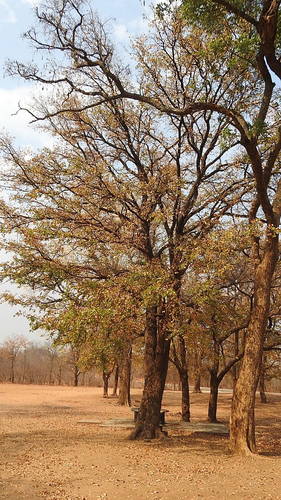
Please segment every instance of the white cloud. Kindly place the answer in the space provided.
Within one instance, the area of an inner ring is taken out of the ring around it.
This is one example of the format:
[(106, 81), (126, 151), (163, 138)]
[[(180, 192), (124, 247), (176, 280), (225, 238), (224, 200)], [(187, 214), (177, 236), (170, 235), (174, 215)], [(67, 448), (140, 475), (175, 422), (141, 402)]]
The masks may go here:
[[(129, 20), (126, 26), (124, 24), (116, 25), (117, 31), (120, 35), (120, 39), (123, 34), (125, 40), (125, 32), (127, 35), (127, 39), (129, 35), (137, 36), (148, 32), (150, 28), (150, 24), (154, 18), (154, 7), (160, 0), (153, 0), (149, 2), (142, 6), (141, 13), (136, 17)], [(116, 34), (116, 28), (115, 31)]]
[(29, 125), (30, 117), (26, 112), (21, 112), (17, 113), (19, 101), (23, 106), (30, 102), (33, 95), (36, 95), (36, 88), (31, 86), (27, 87), (20, 86), (12, 89), (6, 89), (0, 88), (0, 107), (1, 111), (0, 116), (0, 131), (4, 131), (15, 138), (17, 143), (21, 145), (26, 145), (36, 147), (41, 147), (51, 143), (48, 135), (41, 132), (33, 126)]
[[(129, 20), (126, 24), (117, 22), (113, 23), (113, 35), (116, 40), (121, 42), (125, 41), (128, 42), (131, 36), (138, 36), (149, 31), (150, 26), (149, 25), (153, 18), (153, 5), (151, 4), (148, 6), (143, 6), (142, 10), (140, 15), (136, 17)], [(158, 0), (154, 0), (153, 4), (160, 1)]]
[(123, 24), (115, 24), (114, 27), (114, 35), (116, 39), (123, 41), (128, 39), (129, 33), (125, 25)]
[(27, 4), (33, 7), (34, 7), (38, 6), (41, 1), (42, 0), (22, 0), (22, 3)]
[(0, 23), (12, 23), (12, 24), (17, 22), (17, 19), (14, 11), (8, 4), (8, 0), (0, 0)]

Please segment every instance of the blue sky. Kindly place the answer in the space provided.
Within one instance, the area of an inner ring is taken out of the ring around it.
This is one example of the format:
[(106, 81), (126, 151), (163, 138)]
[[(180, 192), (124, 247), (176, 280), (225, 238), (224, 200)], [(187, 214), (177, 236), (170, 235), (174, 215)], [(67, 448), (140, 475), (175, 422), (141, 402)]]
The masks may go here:
[[(40, 145), (44, 145), (46, 138), (34, 133), (26, 124), (27, 120), (23, 113), (14, 118), (14, 115), (19, 101), (25, 102), (32, 92), (31, 87), (21, 80), (5, 76), (4, 64), (7, 59), (29, 62), (33, 58), (33, 50), (26, 40), (22, 39), (21, 35), (35, 23), (33, 7), (40, 4), (40, 0), (0, 0), (0, 44), (1, 48), (0, 59), (0, 130), (5, 128), (16, 137), (18, 142), (24, 144), (28, 143)], [(120, 44), (120, 48), (129, 46), (129, 34), (139, 34), (147, 27), (143, 17), (151, 10), (148, 6), (144, 7), (142, 0), (92, 0), (92, 4), (103, 20), (110, 20), (112, 35), (116, 42)]]
[[(33, 90), (31, 86), (18, 79), (5, 76), (4, 66), (6, 59), (25, 61), (30, 61), (33, 55), (33, 51), (26, 41), (22, 40), (21, 35), (35, 23), (33, 8), (40, 3), (40, 0), (0, 0), (0, 44), (1, 48), (0, 57), (0, 131), (7, 130), (10, 135), (14, 136), (17, 142), (22, 145), (43, 146), (48, 141), (47, 137), (39, 133), (28, 125), (28, 118), (23, 113), (14, 116), (19, 101), (23, 102), (29, 98)], [(130, 35), (138, 34), (146, 30), (146, 23), (143, 17), (151, 11), (148, 6), (144, 7), (141, 0), (93, 0), (92, 4), (103, 20), (110, 20), (111, 26), (111, 31), (116, 43), (120, 44), (120, 49), (128, 47)], [(2, 303), (0, 307), (0, 319), (1, 323), (0, 336), (0, 343), (10, 335), (25, 335), (31, 340), (36, 340), (38, 335), (29, 333), (28, 323), (23, 317), (15, 316), (16, 309)]]

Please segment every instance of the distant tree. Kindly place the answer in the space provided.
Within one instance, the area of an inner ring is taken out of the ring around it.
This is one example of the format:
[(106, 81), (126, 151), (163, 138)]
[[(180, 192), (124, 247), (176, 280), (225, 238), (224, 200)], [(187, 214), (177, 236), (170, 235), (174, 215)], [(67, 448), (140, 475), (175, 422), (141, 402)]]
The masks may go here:
[(29, 342), (27, 338), (22, 335), (17, 335), (15, 336), (11, 336), (4, 341), (2, 345), (2, 351), (5, 357), (6, 356), (10, 363), (10, 375), (9, 379), (11, 383), (15, 383), (15, 365), (18, 354), (28, 346)]

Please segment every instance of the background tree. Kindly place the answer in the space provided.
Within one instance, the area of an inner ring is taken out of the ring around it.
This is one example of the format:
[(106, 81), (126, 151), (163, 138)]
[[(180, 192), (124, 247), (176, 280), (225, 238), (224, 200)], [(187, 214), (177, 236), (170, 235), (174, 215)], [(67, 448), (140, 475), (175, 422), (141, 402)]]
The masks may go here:
[(25, 350), (28, 345), (28, 340), (24, 336), (18, 335), (16, 336), (10, 337), (3, 343), (2, 347), (2, 351), (4, 355), (9, 361), (10, 367), (10, 371), (9, 380), (11, 383), (15, 383), (15, 365), (17, 357), (20, 352)]

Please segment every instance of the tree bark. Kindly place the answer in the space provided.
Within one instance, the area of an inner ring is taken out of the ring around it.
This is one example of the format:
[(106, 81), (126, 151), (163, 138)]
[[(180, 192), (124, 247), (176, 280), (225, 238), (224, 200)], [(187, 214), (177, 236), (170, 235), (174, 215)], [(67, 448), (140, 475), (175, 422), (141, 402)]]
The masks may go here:
[(260, 373), (261, 364), (265, 333), (269, 311), (271, 283), (273, 274), (278, 257), (278, 237), (268, 230), (263, 257), (257, 265), (255, 270), (254, 291), (254, 299), (252, 311), (245, 344), (245, 350), (233, 397), (230, 424), (230, 447), (233, 452), (244, 455), (248, 455), (256, 451), (255, 432), (254, 418), (255, 396)]
[(117, 396), (117, 392), (119, 379), (119, 365), (117, 364), (115, 369), (114, 378), (114, 382), (112, 396), (115, 397)]
[(217, 423), (217, 409), (218, 395), (219, 383), (220, 383), (219, 379), (215, 370), (210, 370), (210, 395), (208, 409), (208, 421), (212, 423)]
[(58, 369), (58, 385), (60, 386), (62, 382), (62, 366), (60, 365)]
[[(208, 409), (208, 421), (213, 423), (217, 423), (217, 409), (218, 393), (218, 389), (220, 381), (218, 377), (219, 366), (220, 362), (220, 344), (217, 338), (217, 333), (215, 327), (212, 334), (213, 336), (213, 341), (212, 364), (209, 369), (210, 377), (210, 393)], [(215, 323), (215, 314), (213, 320)]]
[(131, 368), (131, 362), (132, 350), (131, 343), (128, 343), (123, 350), (120, 371), (120, 380), (119, 393), (118, 404), (123, 406), (127, 405), (130, 406), (131, 404), (130, 390)]
[(190, 401), (189, 386), (188, 367), (187, 354), (185, 342), (184, 338), (181, 336), (179, 336), (178, 341), (179, 351), (179, 355), (180, 367), (176, 367), (178, 368), (181, 384), (182, 398), (182, 420), (186, 422), (190, 422)]
[(26, 348), (24, 349), (23, 358), (23, 367), (22, 382), (25, 383), (26, 377)]
[(102, 375), (103, 377), (103, 397), (106, 398), (108, 397), (109, 377), (110, 378), (111, 373), (109, 373), (105, 371), (104, 370)]
[(11, 357), (11, 361), (10, 374), (10, 382), (13, 383), (14, 383), (15, 377), (15, 373), (14, 369), (15, 359), (14, 357)]
[[(239, 353), (239, 333), (237, 332), (235, 332), (234, 337), (234, 357), (237, 357)], [(233, 391), (234, 389), (237, 381), (238, 375), (238, 366), (236, 363), (232, 368), (231, 372), (233, 383)]]
[(260, 399), (261, 403), (266, 404), (267, 402), (266, 392), (265, 385), (265, 362), (266, 356), (264, 352), (263, 356), (261, 368), (260, 373), (259, 383)]
[(144, 377), (144, 388), (136, 425), (134, 430), (129, 437), (132, 439), (140, 438), (145, 439), (154, 439), (159, 434), (160, 412), (168, 366), (170, 343), (170, 339), (166, 338), (165, 331), (159, 324), (158, 310), (157, 306), (151, 306), (147, 308), (146, 315), (145, 347), (144, 358), (144, 366), (145, 370)]
[(79, 369), (75, 364), (73, 371), (73, 381), (74, 387), (77, 387), (78, 386), (80, 371), (79, 373)]
[(180, 377), (181, 377), (182, 405), (182, 420), (186, 422), (190, 422), (190, 397), (189, 390), (188, 371), (187, 370), (183, 371), (182, 370)]
[(196, 393), (201, 393), (201, 378), (202, 362), (202, 358), (200, 349), (196, 349), (194, 360), (194, 387), (193, 392)]

